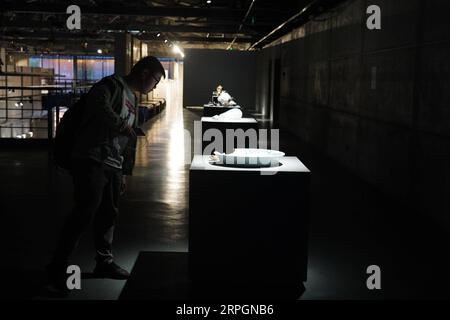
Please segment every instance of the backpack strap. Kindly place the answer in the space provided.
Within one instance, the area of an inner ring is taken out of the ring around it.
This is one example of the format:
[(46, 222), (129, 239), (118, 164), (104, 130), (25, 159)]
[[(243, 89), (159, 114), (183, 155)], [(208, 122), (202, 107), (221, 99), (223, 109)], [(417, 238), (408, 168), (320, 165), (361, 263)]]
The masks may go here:
[[(113, 95), (112, 96), (111, 100), (113, 107), (116, 107), (119, 102), (120, 104), (122, 99), (118, 98), (122, 98), (123, 90), (124, 88), (122, 83), (116, 79), (114, 75), (111, 75), (104, 80), (107, 85), (110, 89)], [(116, 90), (117, 88), (118, 86), (121, 90)]]
[[(87, 93), (82, 94), (80, 98), (76, 103), (80, 103), (81, 100), (84, 105), (87, 101), (87, 97), (92, 89), (97, 85), (102, 83), (107, 85), (112, 95), (111, 99), (113, 110), (115, 110), (115, 108), (120, 101), (117, 99), (122, 97), (123, 87), (123, 86), (113, 75), (104, 78), (99, 81), (92, 86)], [(84, 124), (85, 123), (90, 121), (90, 117), (86, 116), (83, 120)], [(121, 88), (119, 89), (121, 90), (117, 90), (117, 87)]]

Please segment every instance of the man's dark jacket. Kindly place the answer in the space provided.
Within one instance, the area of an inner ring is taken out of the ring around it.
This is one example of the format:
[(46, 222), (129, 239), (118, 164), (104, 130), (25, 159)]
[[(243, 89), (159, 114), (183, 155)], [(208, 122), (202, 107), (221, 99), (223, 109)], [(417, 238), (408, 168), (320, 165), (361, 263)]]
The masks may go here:
[[(113, 75), (104, 78), (94, 85), (88, 93), (86, 97), (87, 101), (81, 124), (78, 131), (72, 155), (74, 162), (78, 159), (91, 159), (97, 162), (103, 163), (106, 158), (112, 155), (113, 139), (126, 127), (126, 121), (121, 119), (119, 115), (121, 111), (123, 100), (123, 84), (118, 75)], [(131, 175), (134, 166), (136, 145), (136, 138), (129, 138), (128, 142), (122, 154), (124, 158), (122, 166), (122, 173), (125, 175)], [(137, 127), (137, 121), (138, 111), (135, 104), (136, 114), (133, 127)]]

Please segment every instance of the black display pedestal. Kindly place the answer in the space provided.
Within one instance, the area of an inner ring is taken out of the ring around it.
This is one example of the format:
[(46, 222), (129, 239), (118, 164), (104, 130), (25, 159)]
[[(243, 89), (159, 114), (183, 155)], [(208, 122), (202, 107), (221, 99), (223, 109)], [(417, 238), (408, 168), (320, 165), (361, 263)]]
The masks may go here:
[[(216, 115), (219, 115), (225, 112), (236, 108), (229, 107), (225, 107), (209, 106), (205, 105), (203, 108), (203, 116), (206, 117), (212, 117)], [(242, 111), (241, 108), (240, 110)]]
[(255, 169), (226, 167), (210, 164), (207, 156), (195, 155), (190, 169), (189, 194), (189, 258), (190, 276), (193, 281), (222, 283), (223, 285), (236, 284), (282, 285), (301, 286), (307, 277), (307, 233), (310, 171), (295, 157), (285, 157), (280, 161), (281, 165), (274, 168)]

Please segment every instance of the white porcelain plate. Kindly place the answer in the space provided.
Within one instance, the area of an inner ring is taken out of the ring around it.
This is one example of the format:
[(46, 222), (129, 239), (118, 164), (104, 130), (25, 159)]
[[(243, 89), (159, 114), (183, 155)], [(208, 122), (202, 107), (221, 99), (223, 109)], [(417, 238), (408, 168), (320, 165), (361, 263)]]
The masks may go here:
[(262, 149), (252, 149), (236, 148), (233, 153), (227, 154), (222, 153), (215, 151), (213, 160), (215, 160), (220, 164), (228, 166), (247, 167), (270, 167), (279, 166), (279, 160), (286, 155), (285, 153), (278, 151), (274, 150)]

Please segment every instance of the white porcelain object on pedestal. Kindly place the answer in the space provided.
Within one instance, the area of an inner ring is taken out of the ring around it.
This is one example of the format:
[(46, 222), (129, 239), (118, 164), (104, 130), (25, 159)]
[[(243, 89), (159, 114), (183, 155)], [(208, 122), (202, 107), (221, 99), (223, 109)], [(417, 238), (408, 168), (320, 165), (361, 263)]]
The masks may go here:
[(242, 119), (243, 114), (241, 110), (239, 109), (231, 109), (219, 115), (217, 115), (213, 116), (213, 119), (218, 120), (237, 120)]
[(261, 149), (247, 148), (249, 149), (240, 148), (236, 148), (233, 153), (227, 154), (218, 152), (214, 152), (215, 157), (217, 161), (221, 164), (229, 166), (252, 167), (271, 167), (278, 166), (280, 159), (284, 157), (285, 153), (275, 150)]

